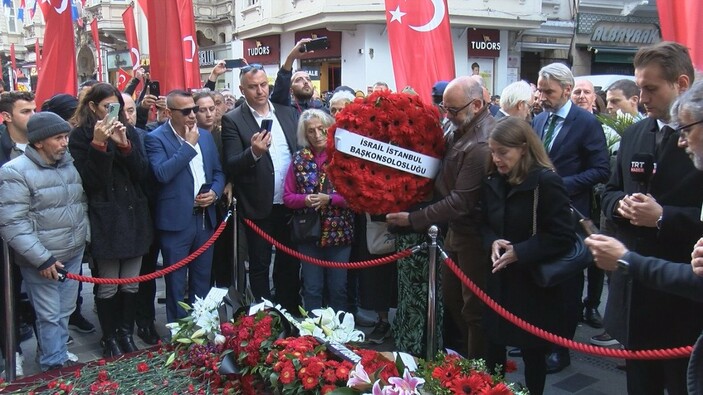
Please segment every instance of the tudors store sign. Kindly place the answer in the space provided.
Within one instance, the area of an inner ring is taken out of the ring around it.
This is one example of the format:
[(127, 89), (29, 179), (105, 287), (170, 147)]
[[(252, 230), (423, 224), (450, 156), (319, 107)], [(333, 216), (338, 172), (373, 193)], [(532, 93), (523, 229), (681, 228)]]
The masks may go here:
[(486, 57), (495, 58), (500, 56), (501, 45), (500, 38), (500, 31), (492, 29), (476, 29), (468, 28), (468, 53), (469, 57)]
[(591, 38), (592, 43), (604, 43), (626, 45), (648, 45), (660, 42), (661, 38), (659, 29), (656, 25), (650, 24), (632, 24), (622, 23), (598, 22), (594, 28)]
[(271, 64), (278, 64), (280, 60), (280, 35), (273, 35), (267, 36), (243, 40), (243, 54), (248, 63)]

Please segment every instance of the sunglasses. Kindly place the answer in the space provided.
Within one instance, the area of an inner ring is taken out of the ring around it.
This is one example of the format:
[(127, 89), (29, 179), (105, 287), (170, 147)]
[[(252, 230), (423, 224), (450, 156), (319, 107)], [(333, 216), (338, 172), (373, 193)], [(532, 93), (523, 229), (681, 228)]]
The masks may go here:
[(685, 138), (686, 137), (687, 137), (690, 132), (691, 131), (689, 129), (693, 126), (703, 123), (703, 119), (700, 120), (686, 125), (685, 125), (677, 127), (677, 128), (673, 130), (676, 132), (680, 132), (681, 136)]
[(240, 76), (252, 71), (253, 70), (262, 70), (264, 69), (263, 65), (259, 64), (250, 64), (240, 68)]
[(186, 108), (181, 109), (171, 108), (169, 106), (169, 110), (174, 111), (180, 112), (183, 116), (187, 116), (191, 114), (191, 112), (196, 113), (200, 112), (199, 111), (200, 107), (196, 105), (197, 106)]
[(446, 107), (442, 101), (439, 105), (439, 108), (446, 112), (451, 114), (453, 116), (457, 116), (457, 114), (469, 106), (475, 101), (477, 100), (481, 101), (481, 99), (475, 99), (473, 100), (472, 100), (468, 103), (460, 108), (448, 107)]

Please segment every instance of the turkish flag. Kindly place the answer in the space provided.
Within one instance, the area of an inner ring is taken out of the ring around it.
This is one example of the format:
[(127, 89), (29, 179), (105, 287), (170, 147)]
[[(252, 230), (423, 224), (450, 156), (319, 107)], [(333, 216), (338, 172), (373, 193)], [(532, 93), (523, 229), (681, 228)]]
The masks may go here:
[(140, 65), (140, 57), (139, 46), (134, 15), (134, 8), (130, 4), (122, 15), (128, 47), (132, 61), (132, 67), (135, 71)]
[(16, 69), (16, 59), (15, 48), (14, 43), (11, 43), (10, 46), (10, 53), (11, 63), (11, 67), (13, 71)]
[(446, 0), (417, 0), (410, 2), (403, 0), (385, 0), (387, 28), (396, 85), (398, 92), (407, 86), (412, 87), (424, 101), (431, 104), (431, 89), (435, 82), (442, 80), (452, 80), (455, 76), (454, 53), (447, 4)]
[(44, 36), (43, 56), (42, 60), (44, 71), (39, 74), (35, 99), (37, 107), (41, 107), (43, 101), (58, 93), (65, 93), (77, 96), (77, 80), (76, 59), (72, 15), (69, 0), (51, 0), (40, 3), (46, 25)]
[(160, 81), (162, 92), (167, 93), (174, 89), (201, 88), (193, 11), (192, 0), (175, 0), (171, 1), (155, 0), (148, 0), (149, 18), (148, 22), (150, 61), (150, 75), (152, 79)]
[(690, 53), (694, 66), (698, 69), (703, 69), (703, 38), (700, 37), (699, 25), (703, 18), (703, 5), (700, 0), (657, 0), (657, 6), (662, 35), (664, 40), (677, 42), (689, 48)]
[(124, 91), (132, 77), (130, 74), (121, 68), (118, 69), (117, 78), (117, 89), (120, 91)]
[(97, 19), (92, 19), (94, 20), (90, 23), (92, 39), (93, 39), (96, 50), (97, 56), (97, 80), (102, 82), (103, 78), (102, 59), (100, 47), (99, 34), (98, 27), (98, 23)]

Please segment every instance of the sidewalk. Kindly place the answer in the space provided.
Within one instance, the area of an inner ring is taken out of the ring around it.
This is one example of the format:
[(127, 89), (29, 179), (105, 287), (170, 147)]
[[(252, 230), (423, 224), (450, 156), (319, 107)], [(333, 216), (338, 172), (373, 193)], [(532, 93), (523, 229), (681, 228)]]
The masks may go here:
[[(545, 394), (552, 395), (565, 395), (569, 394), (588, 395), (613, 395), (626, 393), (625, 372), (617, 368), (617, 364), (622, 364), (622, 360), (617, 360), (587, 355), (571, 351), (571, 365), (558, 374), (548, 375)], [(94, 312), (93, 284), (84, 283), (82, 292), (83, 298), (82, 314), (98, 328), (95, 333), (84, 334), (71, 330), (69, 331), (75, 342), (68, 347), (69, 351), (77, 355), (80, 362), (88, 362), (102, 357), (99, 341), (101, 336), (97, 316)], [(40, 369), (35, 360), (37, 342), (33, 339), (21, 344), (25, 359), (24, 366), (25, 376), (39, 373)], [(591, 328), (581, 323), (577, 330), (575, 341), (587, 343), (591, 336), (602, 333), (602, 330)], [(164, 326), (166, 319), (164, 306), (156, 304), (156, 312), (157, 329), (162, 336), (168, 332)], [(518, 371), (508, 375), (508, 380), (515, 382), (521, 382), (524, 371), (521, 358), (513, 358), (518, 366)], [(162, 277), (157, 280), (157, 298), (164, 297), (164, 281)], [(372, 348), (383, 350), (393, 350), (392, 339), (381, 345)], [(134, 339), (139, 349), (149, 347), (135, 335)], [(91, 275), (88, 266), (84, 265), (84, 275)], [(606, 286), (602, 300), (607, 300), (607, 287)], [(372, 328), (359, 328), (369, 334)], [(603, 313), (603, 303), (600, 311)]]

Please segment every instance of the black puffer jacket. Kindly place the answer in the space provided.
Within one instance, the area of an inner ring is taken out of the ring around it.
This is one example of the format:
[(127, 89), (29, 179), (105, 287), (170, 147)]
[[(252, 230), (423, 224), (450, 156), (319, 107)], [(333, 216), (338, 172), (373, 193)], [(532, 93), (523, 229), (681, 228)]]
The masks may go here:
[(81, 177), (89, 202), (89, 213), (91, 228), (91, 241), (90, 250), (93, 257), (97, 259), (124, 259), (137, 257), (145, 254), (149, 249), (153, 236), (152, 226), (147, 199), (140, 185), (148, 175), (148, 161), (140, 149), (141, 143), (139, 136), (133, 127), (128, 126), (127, 135), (132, 148), (124, 151), (119, 149), (112, 140), (108, 140), (107, 151), (104, 152), (90, 145), (93, 138), (93, 125), (75, 128), (70, 135), (69, 148)]

